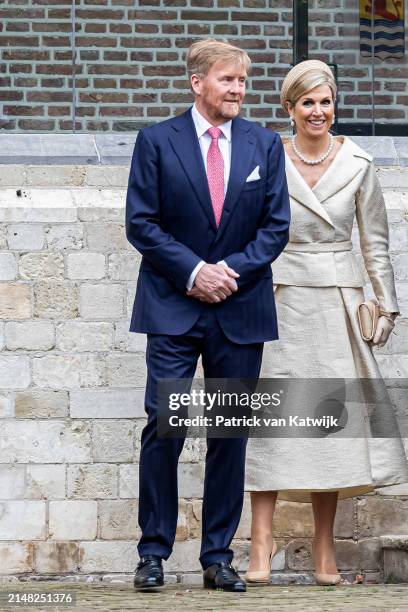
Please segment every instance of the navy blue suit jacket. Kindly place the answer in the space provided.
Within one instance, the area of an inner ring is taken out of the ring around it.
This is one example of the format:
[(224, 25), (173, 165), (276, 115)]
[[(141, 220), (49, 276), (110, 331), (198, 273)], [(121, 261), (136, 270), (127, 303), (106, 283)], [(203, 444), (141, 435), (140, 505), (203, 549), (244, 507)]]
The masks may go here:
[[(138, 135), (131, 164), (126, 207), (126, 231), (128, 240), (142, 255), (130, 331), (158, 334), (181, 335), (189, 331), (206, 308), (215, 308), (218, 321), (225, 335), (234, 343), (245, 344), (277, 339), (278, 334), (270, 263), (278, 257), (288, 241), (290, 211), (285, 172), (283, 147), (278, 134), (238, 117), (232, 121), (232, 150), (230, 175), (221, 220), (217, 230), (213, 211), (204, 164), (190, 109), (182, 115), (144, 129)], [(221, 303), (207, 304), (186, 295), (186, 283), (200, 259), (212, 264), (224, 259), (239, 275), (238, 291)], [(260, 180), (246, 182), (247, 176), (259, 165)]]

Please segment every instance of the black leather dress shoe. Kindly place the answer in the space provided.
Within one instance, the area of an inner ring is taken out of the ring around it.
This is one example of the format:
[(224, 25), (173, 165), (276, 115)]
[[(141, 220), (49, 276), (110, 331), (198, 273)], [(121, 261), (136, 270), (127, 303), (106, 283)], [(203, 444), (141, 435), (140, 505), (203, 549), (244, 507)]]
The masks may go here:
[(141, 557), (137, 567), (134, 579), (134, 586), (136, 590), (144, 590), (155, 589), (164, 585), (164, 578), (161, 558), (155, 555), (146, 555)]
[(204, 588), (219, 589), (230, 592), (246, 592), (246, 584), (245, 582), (232, 567), (228, 562), (221, 561), (210, 566), (204, 571), (203, 577), (204, 581)]

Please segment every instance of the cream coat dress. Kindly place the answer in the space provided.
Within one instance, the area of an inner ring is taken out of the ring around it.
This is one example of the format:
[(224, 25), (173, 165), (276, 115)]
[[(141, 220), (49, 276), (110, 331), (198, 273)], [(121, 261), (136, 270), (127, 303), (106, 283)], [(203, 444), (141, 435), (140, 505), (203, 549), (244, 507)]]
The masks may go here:
[[(392, 268), (388, 252), (388, 227), (384, 200), (371, 156), (346, 137), (337, 137), (343, 142), (331, 165), (313, 188), (309, 187), (287, 154), (286, 168), (292, 215), (289, 243), (283, 253), (272, 266), (279, 325), (279, 340), (269, 345), (264, 355), (263, 376), (274, 378), (313, 378), (382, 379), (370, 345), (361, 338), (357, 318), (357, 306), (364, 300), (363, 287), (365, 280), (361, 265), (351, 249), (353, 223), (356, 217), (364, 263), (374, 292), (383, 310), (395, 313), (398, 309)], [(246, 491), (279, 490), (279, 498), (294, 501), (311, 502), (311, 491), (339, 491), (339, 499), (370, 492), (375, 488), (408, 481), (407, 460), (392, 410), (385, 417), (393, 433), (384, 437), (370, 436), (370, 421), (362, 435), (348, 437), (332, 435), (322, 438), (250, 438), (247, 446)], [(352, 410), (353, 415), (364, 422), (368, 412), (366, 404)]]

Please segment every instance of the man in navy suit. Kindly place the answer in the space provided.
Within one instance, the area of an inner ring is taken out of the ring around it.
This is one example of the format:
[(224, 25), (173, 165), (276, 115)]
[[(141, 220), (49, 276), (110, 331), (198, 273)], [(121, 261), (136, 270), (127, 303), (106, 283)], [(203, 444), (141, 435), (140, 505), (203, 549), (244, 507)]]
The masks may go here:
[[(134, 583), (139, 591), (163, 585), (162, 561), (171, 555), (176, 530), (178, 502), (177, 467), (184, 440), (157, 437), (157, 380), (162, 379), (192, 379), (201, 354), (205, 378), (242, 378), (256, 380), (259, 375), (264, 342), (278, 338), (270, 263), (277, 258), (287, 243), (290, 215), (282, 144), (278, 134), (238, 117), (244, 95), (250, 59), (244, 51), (221, 41), (205, 40), (192, 44), (187, 55), (187, 67), (195, 100), (194, 106), (182, 115), (142, 130), (137, 138), (130, 172), (126, 211), (127, 238), (142, 256), (130, 331), (147, 333), (147, 381), (145, 402), (148, 421), (142, 433), (140, 465), (139, 519), (142, 534), (138, 547), (140, 558)], [(239, 522), (243, 500), (246, 439), (240, 438), (208, 438), (203, 500), (201, 562), (204, 572), (204, 586), (238, 592), (245, 591), (245, 583), (230, 565), (233, 555), (229, 547)]]

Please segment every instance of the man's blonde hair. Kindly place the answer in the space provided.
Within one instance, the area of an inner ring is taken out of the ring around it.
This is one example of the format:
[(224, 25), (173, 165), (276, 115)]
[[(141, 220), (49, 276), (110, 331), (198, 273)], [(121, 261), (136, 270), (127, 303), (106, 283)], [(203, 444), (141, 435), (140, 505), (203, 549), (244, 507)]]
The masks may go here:
[(248, 55), (245, 51), (226, 42), (213, 39), (206, 39), (194, 43), (189, 47), (186, 58), (187, 70), (189, 79), (194, 73), (201, 77), (205, 77), (211, 68), (216, 62), (221, 61), (228, 63), (235, 63), (244, 67), (248, 74), (251, 65), (251, 61)]

